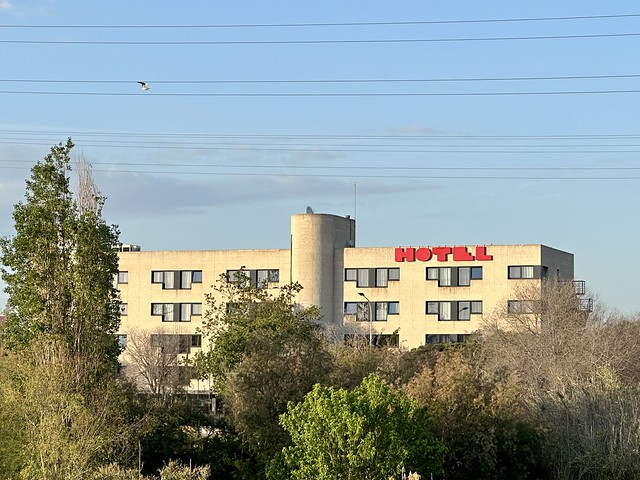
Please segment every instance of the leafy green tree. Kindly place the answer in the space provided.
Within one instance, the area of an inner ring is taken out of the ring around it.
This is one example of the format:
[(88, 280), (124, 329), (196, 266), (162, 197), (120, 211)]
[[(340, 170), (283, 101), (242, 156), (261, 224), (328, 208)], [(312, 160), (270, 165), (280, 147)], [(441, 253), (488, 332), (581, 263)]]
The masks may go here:
[(250, 285), (246, 272), (241, 271), (232, 282), (223, 274), (214, 288), (216, 294), (207, 296), (208, 309), (205, 313), (203, 332), (210, 340), (210, 349), (195, 359), (201, 375), (212, 377), (217, 393), (221, 396), (229, 419), (244, 441), (248, 442), (266, 466), (273, 454), (289, 443), (289, 438), (278, 422), (279, 415), (284, 412), (288, 401), (300, 401), (314, 384), (322, 380), (331, 368), (331, 357), (326, 351), (317, 323), (319, 313), (317, 307), (303, 308), (294, 299), (302, 287), (298, 284), (284, 285), (275, 291)]
[(300, 339), (315, 338), (318, 333), (317, 321), (321, 318), (317, 307), (304, 308), (295, 302), (295, 297), (303, 287), (298, 283), (281, 286), (274, 295), (271, 290), (250, 284), (247, 272), (243, 268), (233, 280), (228, 280), (226, 273), (221, 275), (218, 282), (213, 287), (214, 293), (206, 295), (207, 307), (203, 319), (202, 334), (209, 338), (210, 349), (196, 358), (196, 365), (201, 375), (210, 377), (218, 391), (222, 391), (238, 364), (246, 357), (253, 342), (259, 338), (277, 342), (284, 338)]
[(112, 277), (118, 272), (117, 256), (111, 247), (117, 240), (117, 229), (106, 224), (100, 216), (104, 200), (99, 194), (86, 164), (79, 164), (78, 171), (80, 181), (75, 200), (69, 185), (71, 140), (52, 148), (51, 153), (33, 167), (27, 184), (25, 200), (14, 207), (15, 236), (0, 239), (2, 274), (8, 295), (7, 316), (2, 335), (7, 354), (3, 359), (0, 399), (1, 416), (11, 419), (1, 429), (2, 436), (9, 433), (11, 440), (0, 444), (1, 463), (7, 478), (40, 479), (84, 479), (102, 465), (114, 462), (127, 462), (132, 458), (130, 446), (136, 423), (130, 414), (132, 397), (115, 379), (119, 349), (114, 335), (119, 323), (119, 301)]
[(49, 154), (31, 169), (31, 179), (27, 180), (25, 201), (15, 205), (13, 215), (16, 235), (0, 239), (2, 274), (8, 296), (8, 317), (3, 329), (5, 348), (14, 349), (26, 346), (41, 334), (51, 334), (61, 339), (75, 358), (78, 378), (88, 378), (100, 372), (112, 372), (116, 365), (119, 350), (114, 336), (119, 324), (119, 301), (112, 277), (118, 272), (118, 258), (111, 245), (117, 243), (118, 233), (116, 226), (108, 226), (101, 217), (104, 198), (99, 195), (86, 166), (78, 168), (81, 178), (78, 200), (74, 200), (69, 183), (71, 166), (70, 153), (74, 145), (70, 139), (65, 143), (54, 146)]
[(86, 479), (98, 466), (117, 461), (127, 464), (134, 456), (131, 446), (135, 444), (137, 422), (130, 414), (133, 397), (124, 387), (114, 382), (101, 382), (92, 389), (91, 395), (78, 391), (75, 385), (76, 372), (73, 362), (66, 358), (70, 354), (65, 346), (44, 336), (34, 340), (18, 354), (12, 353), (2, 358), (0, 365), (0, 405), (9, 422), (0, 426), (0, 432), (3, 439), (0, 443), (0, 478), (43, 479)]
[(362, 384), (351, 391), (316, 385), (300, 404), (290, 403), (286, 413), (281, 416), (281, 423), (291, 436), (293, 445), (285, 448), (274, 460), (268, 474), (269, 480), (292, 479), (353, 479), (384, 480), (401, 473), (403, 465), (409, 470), (416, 470), (424, 476), (441, 473), (444, 448), (429, 432), (429, 419), (424, 409), (418, 408), (400, 392), (394, 392), (375, 375), (370, 375), (363, 380)]
[(257, 335), (246, 351), (243, 359), (236, 367), (233, 374), (228, 380), (223, 394), (231, 422), (244, 439), (253, 445), (260, 457), (266, 462), (277, 452), (290, 443), (289, 436), (278, 423), (279, 415), (286, 411), (287, 403), (301, 401), (317, 382), (322, 381), (330, 370), (332, 364), (330, 355), (324, 350), (321, 339), (317, 336), (302, 338), (284, 335), (276, 339), (268, 339)]

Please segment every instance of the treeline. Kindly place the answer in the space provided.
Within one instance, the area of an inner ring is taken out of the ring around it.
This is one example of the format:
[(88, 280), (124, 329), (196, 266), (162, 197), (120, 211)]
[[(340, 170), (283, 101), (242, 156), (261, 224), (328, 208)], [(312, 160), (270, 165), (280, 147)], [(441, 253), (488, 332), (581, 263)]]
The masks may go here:
[[(571, 284), (547, 282), (541, 290), (532, 285), (513, 293), (528, 307), (519, 313), (493, 312), (478, 335), (461, 345), (429, 345), (412, 351), (369, 345), (366, 340), (344, 345), (344, 331), (318, 328), (321, 311), (296, 304), (297, 283), (272, 291), (254, 288), (240, 276), (230, 283), (223, 275), (208, 298), (201, 332), (211, 346), (185, 366), (212, 384), (224, 414), (202, 410), (180, 391), (180, 382), (166, 382), (181, 356), (174, 345), (141, 342), (128, 370), (143, 374), (152, 393), (140, 393), (118, 363), (119, 298), (113, 282), (118, 260), (110, 246), (117, 242), (117, 229), (101, 219), (103, 201), (85, 164), (78, 164), (79, 182), (74, 198), (69, 183), (71, 142), (58, 146), (32, 169), (24, 202), (14, 207), (15, 236), (1, 240), (2, 272), (9, 296), (7, 319), (1, 330), (0, 381), (0, 479), (111, 480), (150, 478), (173, 479), (389, 479), (416, 472), (424, 479), (640, 479), (640, 325), (602, 312), (583, 312)], [(139, 365), (153, 353), (164, 352), (154, 364)]]

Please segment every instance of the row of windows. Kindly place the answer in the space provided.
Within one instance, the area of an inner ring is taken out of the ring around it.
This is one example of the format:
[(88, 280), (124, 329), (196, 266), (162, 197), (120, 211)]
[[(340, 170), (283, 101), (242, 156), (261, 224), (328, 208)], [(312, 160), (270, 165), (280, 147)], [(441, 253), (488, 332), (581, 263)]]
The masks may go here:
[(399, 302), (371, 302), (371, 307), (368, 302), (346, 302), (344, 308), (344, 315), (355, 316), (355, 320), (360, 321), (367, 321), (371, 318), (374, 321), (386, 321), (389, 315), (395, 315), (399, 314)]
[(431, 314), (438, 315), (438, 320), (445, 321), (470, 320), (472, 314), (482, 314), (482, 301), (426, 301), (426, 314), (430, 315)]
[(349, 268), (345, 270), (345, 281), (355, 281), (357, 287), (361, 288), (380, 287), (387, 287), (389, 281), (400, 281), (400, 268)]
[(279, 283), (279, 269), (264, 269), (252, 270), (242, 269), (240, 270), (227, 270), (226, 274), (227, 276), (227, 280), (231, 283), (236, 283), (257, 288), (265, 288), (270, 284), (275, 283)]
[[(426, 314), (433, 314), (438, 315), (438, 320), (444, 321), (461, 320), (470, 320), (472, 314), (482, 314), (482, 301), (426, 301)], [(396, 315), (400, 313), (399, 302), (392, 302), (349, 302), (345, 302), (344, 307), (344, 314), (355, 317), (355, 321), (367, 321), (371, 318), (374, 321), (386, 321), (389, 315)]]
[(432, 268), (427, 268), (426, 273), (427, 280), (437, 280), (440, 287), (463, 286), (470, 286), (472, 280), (481, 280), (483, 277), (482, 267), (436, 267)]
[[(371, 337), (371, 345), (379, 347), (399, 347), (399, 336), (396, 332), (392, 334), (373, 334)], [(343, 338), (345, 344), (350, 346), (365, 345), (370, 343), (369, 335), (359, 334), (345, 334)]]
[[(482, 267), (430, 267), (426, 269), (426, 280), (437, 280), (439, 286), (469, 286), (472, 280), (479, 280), (483, 278)], [(357, 287), (365, 288), (370, 287), (387, 287), (389, 281), (400, 281), (400, 268), (346, 268), (345, 273), (345, 281), (355, 281)], [(152, 271), (152, 283), (163, 285), (163, 289), (191, 289), (193, 283), (202, 283), (202, 270), (171, 270), (169, 271)], [(279, 283), (279, 269), (264, 269), (262, 270), (227, 270), (227, 277), (230, 282), (238, 282), (243, 278), (253, 287), (262, 287), (269, 283)], [(508, 266), (508, 279), (539, 279), (548, 277), (548, 268), (544, 266)], [(128, 271), (119, 271), (115, 282), (119, 284), (128, 284)]]
[[(426, 272), (426, 279), (436, 281), (439, 287), (470, 286), (472, 280), (481, 280), (483, 276), (483, 270), (482, 266), (472, 267), (427, 267)], [(345, 281), (355, 281), (358, 288), (375, 287), (387, 287), (389, 281), (400, 281), (400, 268), (346, 268), (345, 273)], [(546, 278), (548, 274), (548, 268), (544, 266), (508, 266), (508, 279), (537, 279)]]
[(202, 316), (202, 303), (151, 303), (151, 315), (156, 316), (162, 316), (162, 322), (190, 322), (192, 316)]
[(189, 353), (191, 348), (202, 348), (202, 336), (197, 334), (194, 335), (190, 334), (152, 334), (150, 337), (150, 342), (152, 347), (168, 349), (174, 350), (175, 352), (183, 354)]
[(162, 284), (162, 289), (191, 289), (193, 283), (202, 283), (202, 270), (177, 270), (175, 271), (152, 271), (152, 283), (157, 284)]
[[(177, 353), (190, 353), (191, 348), (202, 348), (202, 335), (198, 334), (152, 334), (150, 337), (150, 345), (156, 348), (175, 349)], [(119, 334), (117, 337), (118, 343), (121, 348), (126, 348), (128, 339), (126, 334)]]
[(465, 334), (427, 334), (425, 337), (425, 343), (428, 344), (460, 343), (465, 342), (469, 337), (471, 335)]

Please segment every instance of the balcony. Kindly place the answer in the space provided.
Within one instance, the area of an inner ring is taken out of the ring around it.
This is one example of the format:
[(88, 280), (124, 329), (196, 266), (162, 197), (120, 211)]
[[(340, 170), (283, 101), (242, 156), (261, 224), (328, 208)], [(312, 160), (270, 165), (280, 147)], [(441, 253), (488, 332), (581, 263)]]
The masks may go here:
[(578, 302), (578, 307), (579, 311), (584, 312), (593, 312), (593, 299), (589, 298), (585, 298), (587, 299), (579, 299)]
[(576, 295), (581, 296), (585, 294), (586, 292), (586, 282), (583, 280), (572, 280), (574, 287)]

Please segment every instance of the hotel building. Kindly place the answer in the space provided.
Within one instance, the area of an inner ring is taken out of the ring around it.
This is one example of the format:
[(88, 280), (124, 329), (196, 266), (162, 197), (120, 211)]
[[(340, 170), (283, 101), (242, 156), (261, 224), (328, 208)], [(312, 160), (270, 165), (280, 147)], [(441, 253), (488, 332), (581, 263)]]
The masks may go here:
[(525, 312), (530, 308), (531, 299), (516, 298), (517, 286), (526, 284), (539, 288), (544, 278), (574, 282), (578, 293), (583, 293), (584, 283), (574, 281), (574, 258), (572, 254), (539, 244), (515, 245), (489, 245), (413, 246), (356, 248), (355, 219), (327, 214), (306, 213), (291, 215), (290, 249), (179, 251), (141, 251), (140, 247), (125, 245), (120, 247), (118, 285), (123, 301), (121, 331), (122, 341), (132, 329), (180, 334), (185, 354), (206, 346), (206, 341), (197, 333), (205, 308), (205, 293), (212, 293), (211, 287), (223, 273), (232, 280), (240, 269), (245, 269), (254, 285), (270, 288), (296, 281), (304, 287), (297, 299), (304, 306), (317, 305), (321, 308), (322, 323), (344, 338), (358, 334), (376, 343), (387, 343), (410, 349), (429, 343), (460, 341), (483, 326), (483, 319), (494, 311)]

